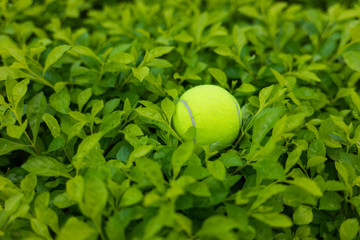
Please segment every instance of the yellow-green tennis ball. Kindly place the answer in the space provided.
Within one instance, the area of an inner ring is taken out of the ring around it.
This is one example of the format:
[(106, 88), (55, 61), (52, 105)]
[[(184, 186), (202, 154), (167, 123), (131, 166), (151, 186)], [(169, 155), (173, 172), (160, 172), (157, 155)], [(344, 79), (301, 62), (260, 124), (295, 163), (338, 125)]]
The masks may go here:
[(214, 149), (220, 149), (230, 145), (235, 140), (239, 133), (242, 119), (241, 110), (237, 101), (227, 90), (215, 85), (200, 85), (190, 89), (183, 94), (177, 104), (173, 118), (173, 125), (175, 130), (182, 139), (187, 140), (185, 134), (192, 125), (196, 130), (194, 141), (200, 145), (205, 145), (209, 144)]

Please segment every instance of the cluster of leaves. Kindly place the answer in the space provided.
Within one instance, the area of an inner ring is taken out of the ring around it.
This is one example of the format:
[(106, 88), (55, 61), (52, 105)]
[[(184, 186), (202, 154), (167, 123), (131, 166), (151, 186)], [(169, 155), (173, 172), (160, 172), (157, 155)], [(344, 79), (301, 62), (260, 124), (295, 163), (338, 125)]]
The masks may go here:
[[(333, 4), (324, 10), (304, 4), (291, 4), (269, 0), (232, 1), (228, 0), (126, 1), (66, 0), (60, 1), (0, 0), (0, 239), (112, 240), (131, 239), (321, 239), (359, 240), (360, 189), (360, 5)], [(198, 84), (217, 84), (229, 90), (242, 106), (243, 124), (237, 140), (232, 147), (214, 153), (209, 147), (181, 141), (170, 124), (178, 98), (187, 89)]]

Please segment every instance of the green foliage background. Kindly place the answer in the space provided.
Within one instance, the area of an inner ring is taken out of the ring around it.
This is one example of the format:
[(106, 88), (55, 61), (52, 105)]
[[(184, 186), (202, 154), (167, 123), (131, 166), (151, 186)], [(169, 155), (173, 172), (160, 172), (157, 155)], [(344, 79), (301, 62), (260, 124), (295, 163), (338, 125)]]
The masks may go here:
[[(132, 239), (309, 239), (359, 239), (360, 188), (360, 3), (353, 1), (295, 1), (291, 3), (267, 0), (215, 0), (209, 1), (189, 0), (146, 1), (24, 0), (18, 1), (0, 0), (0, 238), (5, 240), (20, 239), (52, 239), (65, 240), (107, 239), (111, 240)], [(239, 137), (232, 147), (214, 153), (208, 146), (197, 146), (190, 142), (183, 143), (171, 127), (171, 120), (179, 96), (187, 89), (198, 84), (217, 84), (229, 90), (242, 106), (243, 124)]]

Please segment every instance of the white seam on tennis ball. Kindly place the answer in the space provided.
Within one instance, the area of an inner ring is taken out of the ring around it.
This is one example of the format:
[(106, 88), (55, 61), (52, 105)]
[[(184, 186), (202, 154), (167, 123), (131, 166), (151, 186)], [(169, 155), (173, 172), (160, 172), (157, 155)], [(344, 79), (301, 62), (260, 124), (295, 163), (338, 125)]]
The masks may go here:
[[(191, 119), (192, 124), (195, 128), (196, 126), (195, 120), (194, 118), (191, 110), (188, 104), (185, 100), (180, 100), (180, 102), (182, 102), (185, 106), (187, 109), (189, 115)], [(196, 134), (193, 140), (194, 142), (195, 144), (196, 138)]]

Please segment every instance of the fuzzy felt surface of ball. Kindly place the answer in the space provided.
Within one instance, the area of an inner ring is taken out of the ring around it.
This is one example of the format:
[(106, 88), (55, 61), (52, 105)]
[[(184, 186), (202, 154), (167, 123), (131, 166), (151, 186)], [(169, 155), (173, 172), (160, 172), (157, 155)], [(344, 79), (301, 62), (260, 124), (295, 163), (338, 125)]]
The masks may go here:
[(235, 140), (239, 133), (242, 120), (242, 116), (240, 107), (237, 101), (228, 91), (221, 87), (214, 85), (199, 85), (188, 90), (180, 97), (179, 101), (176, 105), (175, 112), (173, 116), (173, 127), (180, 137), (185, 140), (189, 140), (186, 134), (189, 128), (193, 126), (195, 129), (195, 133), (194, 142), (200, 145), (210, 145), (211, 148), (216, 149), (220, 149), (230, 145)]

